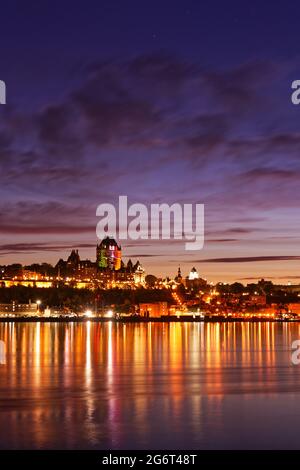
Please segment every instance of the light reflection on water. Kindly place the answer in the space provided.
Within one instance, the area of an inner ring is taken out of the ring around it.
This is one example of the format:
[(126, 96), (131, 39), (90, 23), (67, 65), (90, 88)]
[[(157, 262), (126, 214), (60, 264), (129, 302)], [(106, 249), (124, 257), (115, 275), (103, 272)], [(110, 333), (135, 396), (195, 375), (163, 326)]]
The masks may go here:
[(291, 345), (294, 339), (300, 339), (300, 325), (283, 323), (172, 323), (124, 324), (87, 322), (83, 323), (0, 323), (0, 339), (6, 342), (6, 364), (0, 366), (0, 448), (5, 448), (132, 449), (136, 448), (153, 449), (272, 448), (300, 448), (298, 433), (300, 418), (300, 366), (291, 365)]

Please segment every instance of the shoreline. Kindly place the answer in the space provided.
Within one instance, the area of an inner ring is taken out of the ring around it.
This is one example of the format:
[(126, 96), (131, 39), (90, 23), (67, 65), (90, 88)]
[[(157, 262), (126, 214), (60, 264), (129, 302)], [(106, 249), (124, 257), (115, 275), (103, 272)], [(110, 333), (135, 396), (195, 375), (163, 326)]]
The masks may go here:
[(296, 323), (300, 322), (300, 319), (258, 318), (227, 318), (221, 317), (193, 318), (189, 317), (185, 318), (166, 318), (120, 318), (122, 319), (97, 317), (91, 318), (63, 318), (59, 317), (55, 318), (47, 317), (48, 318), (38, 317), (31, 317), (9, 318), (0, 317), (0, 323), (44, 323), (85, 323), (89, 322), (100, 323), (106, 323), (110, 322), (117, 323), (187, 323), (232, 323), (236, 322), (264, 323), (274, 322), (279, 323)]

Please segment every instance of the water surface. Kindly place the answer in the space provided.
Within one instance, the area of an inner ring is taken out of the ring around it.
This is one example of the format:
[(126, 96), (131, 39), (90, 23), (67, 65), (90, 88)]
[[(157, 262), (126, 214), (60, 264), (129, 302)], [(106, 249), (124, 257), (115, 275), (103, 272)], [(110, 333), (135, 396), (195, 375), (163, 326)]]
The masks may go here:
[(298, 433), (300, 424), (300, 367), (291, 364), (291, 342), (300, 338), (300, 324), (274, 323), (194, 323), (103, 324), (88, 322), (81, 323), (0, 323), (0, 339), (6, 342), (6, 363), (0, 366), (0, 448), (5, 449), (190, 449), (271, 449), (300, 448)]

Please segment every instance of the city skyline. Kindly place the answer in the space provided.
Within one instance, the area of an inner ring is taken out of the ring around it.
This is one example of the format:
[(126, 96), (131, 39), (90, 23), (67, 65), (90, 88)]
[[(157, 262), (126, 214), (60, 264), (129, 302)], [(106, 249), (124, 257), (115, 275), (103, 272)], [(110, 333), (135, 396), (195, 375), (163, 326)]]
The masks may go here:
[[(134, 273), (137, 267), (141, 268), (144, 278), (148, 275), (153, 275), (153, 272), (146, 272), (139, 259), (135, 259), (124, 252), (121, 245), (116, 239), (106, 236), (98, 243), (94, 247), (95, 254), (89, 258), (82, 257), (77, 246), (69, 246), (69, 252), (64, 256), (57, 258), (55, 263), (48, 263), (40, 260), (36, 262), (24, 264), (19, 262), (15, 263), (8, 263), (1, 266), (7, 268), (19, 265), (24, 269), (28, 269), (31, 271), (26, 271), (25, 280), (34, 280), (37, 273), (34, 268), (36, 265), (40, 267), (39, 271), (40, 275), (44, 270), (40, 271), (44, 263), (46, 267), (50, 266), (54, 269), (58, 270), (56, 276), (60, 277), (59, 273), (61, 269), (65, 270), (69, 263), (73, 265), (73, 267), (81, 265), (82, 274), (79, 270), (74, 277), (92, 277), (98, 272), (104, 271), (127, 272), (128, 266), (130, 266), (130, 272)], [(270, 277), (262, 276), (258, 278), (250, 277), (228, 281), (220, 278), (213, 281), (206, 276), (201, 267), (197, 265), (198, 269), (194, 266), (190, 265), (185, 273), (180, 264), (176, 266), (176, 270), (169, 275), (164, 276), (162, 272), (156, 274), (157, 279), (176, 279), (179, 274), (184, 276), (181, 278), (191, 279), (191, 275), (194, 270), (197, 274), (197, 278), (201, 279), (211, 284), (223, 283), (228, 284), (236, 282), (246, 285), (254, 284), (259, 281), (269, 281), (279, 285), (289, 284), (295, 285), (300, 284), (295, 281), (299, 278), (291, 276), (287, 282), (285, 277)], [(11, 278), (11, 273), (8, 277), (2, 273), (2, 279)], [(96, 270), (93, 274), (86, 272), (91, 269)], [(44, 273), (45, 279), (48, 280), (50, 275)], [(271, 261), (273, 260), (265, 256), (265, 261)], [(30, 272), (34, 275), (30, 279)], [(289, 261), (288, 256), (285, 261)], [(16, 277), (20, 277), (21, 272)], [(65, 277), (71, 275), (65, 274)], [(218, 262), (222, 263), (223, 259)]]
[[(178, 241), (139, 241), (122, 243), (129, 257), (139, 258), (148, 272), (157, 275), (173, 275), (179, 263), (185, 272), (193, 265), (211, 281), (243, 281), (263, 278), (296, 282), (299, 278), (299, 204), (296, 197), (300, 178), (298, 125), (300, 109), (291, 103), (291, 82), (298, 78), (297, 16), (300, 6), (279, 3), (270, 8), (255, 2), (246, 7), (233, 0), (229, 6), (199, 5), (194, 2), (142, 5), (132, 1), (135, 15), (123, 4), (102, 5), (92, 1), (85, 9), (72, 5), (72, 18), (67, 5), (62, 11), (46, 0), (42, 8), (12, 4), (2, 6), (5, 23), (1, 29), (1, 77), (7, 85), (7, 104), (0, 107), (0, 163), (2, 172), (0, 194), (0, 264), (44, 262), (54, 263), (57, 258), (66, 256), (70, 248), (79, 248), (86, 258), (91, 258), (96, 240), (96, 207), (103, 202), (116, 203), (119, 194), (126, 194), (132, 203), (205, 203), (205, 248), (197, 253), (188, 253)], [(24, 35), (26, 42), (19, 42)]]
[(25, 1), (1, 2), (0, 51), (0, 417), (0, 452), (9, 463), (31, 461), (36, 465), (66, 463), (98, 468), (109, 463), (138, 467), (150, 465), (194, 465), (205, 462), (231, 463), (236, 449), (239, 465), (243, 456), (255, 461), (271, 452), (299, 449), (300, 391), (300, 199), (300, 68), (299, 37), (300, 3), (295, 1), (187, 0), (153, 0)]

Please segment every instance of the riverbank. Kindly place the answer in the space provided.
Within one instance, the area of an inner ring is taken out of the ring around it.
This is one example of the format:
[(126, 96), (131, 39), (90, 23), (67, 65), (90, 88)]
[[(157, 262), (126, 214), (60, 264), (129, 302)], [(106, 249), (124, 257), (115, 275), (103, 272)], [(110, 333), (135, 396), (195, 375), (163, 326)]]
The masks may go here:
[(285, 318), (287, 319), (273, 318), (260, 318), (256, 317), (248, 318), (228, 318), (220, 316), (218, 317), (206, 317), (202, 318), (198, 317), (175, 317), (171, 317), (149, 318), (137, 317), (116, 318), (96, 317), (87, 318), (83, 317), (13, 317), (0, 317), (0, 323), (4, 323), (8, 322), (13, 323), (24, 323), (28, 322), (41, 323), (84, 323), (88, 322), (103, 323), (111, 322), (116, 323), (174, 323), (172, 322), (181, 323), (207, 323), (207, 322), (211, 323), (220, 322), (224, 323), (241, 322), (284, 322), (282, 323), (290, 322), (292, 323), (300, 321), (300, 319), (293, 319)]

